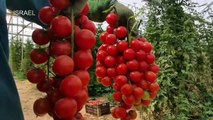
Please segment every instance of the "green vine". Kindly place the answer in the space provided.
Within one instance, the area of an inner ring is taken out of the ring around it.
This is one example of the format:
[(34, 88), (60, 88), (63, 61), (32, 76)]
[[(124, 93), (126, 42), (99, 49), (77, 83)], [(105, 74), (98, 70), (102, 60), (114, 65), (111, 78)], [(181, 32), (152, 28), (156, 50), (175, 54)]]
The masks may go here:
[(152, 42), (154, 48), (154, 52), (156, 56), (156, 61), (161, 69), (158, 75), (158, 83), (160, 83), (160, 87), (161, 89), (156, 99), (152, 102), (154, 107), (153, 114), (154, 119), (182, 120), (195, 119), (206, 120), (213, 116), (213, 105), (210, 105), (213, 91), (212, 72), (211, 61), (213, 57), (211, 50), (212, 50), (213, 46), (210, 41), (213, 41), (213, 32), (208, 28), (212, 28), (209, 23), (199, 21), (199, 24), (210, 27), (202, 27), (197, 25), (196, 22), (200, 16), (191, 17), (197, 15), (192, 12), (190, 14), (185, 12), (183, 8), (191, 4), (188, 0), (181, 0), (185, 2), (180, 2), (177, 0), (163, 0), (159, 3), (157, 0), (149, 1), (149, 18), (145, 34), (145, 37)]

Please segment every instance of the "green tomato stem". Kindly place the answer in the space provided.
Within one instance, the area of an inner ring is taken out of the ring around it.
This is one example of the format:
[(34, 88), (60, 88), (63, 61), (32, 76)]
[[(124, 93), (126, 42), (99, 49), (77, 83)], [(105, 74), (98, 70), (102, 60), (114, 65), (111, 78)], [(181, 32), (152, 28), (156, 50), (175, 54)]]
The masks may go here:
[(71, 30), (72, 28), (71, 37), (71, 48), (72, 46), (71, 56), (73, 59), (74, 51), (74, 16), (73, 9), (71, 9), (71, 22), (72, 26)]
[[(130, 28), (129, 24), (130, 20), (135, 18), (141, 14), (144, 10), (145, 9), (141, 9), (139, 12), (132, 16), (128, 18), (127, 23), (128, 34), (127, 37), (128, 43), (130, 44), (132, 37), (132, 32), (137, 25), (139, 26), (140, 25), (142, 21), (140, 20), (141, 21), (138, 20), (135, 22), (132, 28)], [(137, 27), (137, 29), (138, 29), (138, 28)]]

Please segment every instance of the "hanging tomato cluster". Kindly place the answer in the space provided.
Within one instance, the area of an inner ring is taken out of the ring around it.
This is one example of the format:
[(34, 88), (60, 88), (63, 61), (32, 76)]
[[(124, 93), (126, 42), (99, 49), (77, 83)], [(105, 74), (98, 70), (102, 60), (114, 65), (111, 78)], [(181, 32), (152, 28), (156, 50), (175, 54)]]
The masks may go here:
[(89, 8), (87, 3), (79, 16), (74, 18), (73, 13), (70, 19), (69, 17), (60, 14), (71, 5), (70, 0), (49, 0), (51, 6), (45, 6), (40, 10), (38, 15), (40, 22), (49, 27), (45, 29), (38, 29), (34, 30), (32, 34), (32, 38), (37, 47), (32, 50), (30, 54), (30, 58), (35, 67), (31, 69), (27, 72), (27, 77), (30, 82), (36, 84), (37, 88), (40, 92), (46, 93), (45, 97), (37, 99), (34, 103), (33, 107), (34, 113), (38, 116), (42, 116), (48, 113), (55, 120), (82, 120), (83, 118), (79, 112), (88, 99), (88, 93), (87, 86), (90, 80), (90, 76), (87, 70), (92, 64), (93, 60), (90, 49), (94, 46), (96, 42), (95, 37), (96, 28), (93, 22), (88, 19), (86, 15), (89, 9)]
[(108, 87), (112, 85), (114, 92), (112, 96), (114, 101), (118, 102), (118, 106), (112, 110), (112, 116), (118, 119), (125, 120), (136, 119), (137, 114), (135, 110), (129, 110), (134, 106), (136, 107), (141, 106), (145, 107), (149, 105), (151, 100), (155, 98), (157, 93), (159, 89), (159, 85), (156, 81), (157, 73), (159, 72), (159, 68), (155, 63), (154, 65), (155, 60), (155, 56), (152, 52), (152, 47), (153, 47), (151, 43), (147, 42), (145, 38), (137, 38), (127, 41), (127, 37), (128, 31), (124, 26), (120, 26), (116, 28), (115, 27), (117, 21), (117, 17), (115, 13), (110, 13), (106, 18), (106, 22), (109, 24), (106, 29), (106, 32), (100, 33), (100, 39), (103, 44), (100, 46), (96, 55), (96, 75), (99, 81), (103, 86)]

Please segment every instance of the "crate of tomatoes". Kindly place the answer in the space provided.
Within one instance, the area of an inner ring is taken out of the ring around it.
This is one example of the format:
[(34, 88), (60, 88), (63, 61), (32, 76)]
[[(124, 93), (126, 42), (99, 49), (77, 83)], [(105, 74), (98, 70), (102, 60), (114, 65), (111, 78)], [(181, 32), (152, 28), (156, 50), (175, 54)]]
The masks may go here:
[(94, 115), (99, 117), (100, 116), (108, 114), (110, 114), (110, 106), (109, 102), (107, 102), (99, 100), (91, 100), (87, 102), (85, 106), (86, 112), (87, 113)]

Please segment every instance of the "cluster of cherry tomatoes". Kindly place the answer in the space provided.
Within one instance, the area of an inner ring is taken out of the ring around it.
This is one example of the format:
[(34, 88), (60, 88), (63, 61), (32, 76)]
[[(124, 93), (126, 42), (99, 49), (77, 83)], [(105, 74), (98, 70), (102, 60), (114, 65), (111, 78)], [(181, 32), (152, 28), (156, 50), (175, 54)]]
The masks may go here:
[(51, 6), (45, 6), (40, 10), (38, 15), (40, 22), (48, 27), (45, 29), (36, 29), (32, 34), (32, 38), (37, 47), (31, 51), (30, 56), (31, 62), (36, 66), (27, 72), (27, 77), (30, 82), (36, 84), (38, 90), (46, 95), (42, 98), (40, 98), (35, 101), (33, 107), (34, 113), (38, 116), (42, 116), (48, 113), (55, 120), (82, 120), (83, 118), (79, 111), (82, 109), (88, 98), (88, 93), (87, 86), (90, 80), (90, 76), (87, 70), (92, 65), (93, 61), (90, 49), (94, 46), (96, 42), (95, 37), (96, 28), (93, 22), (88, 19), (86, 15), (89, 9), (88, 3), (87, 3), (81, 13), (77, 16), (69, 18), (61, 13), (71, 5), (70, 0), (49, 0)]
[(131, 109), (134, 105), (136, 107), (141, 106), (145, 107), (149, 105), (151, 100), (155, 98), (157, 93), (159, 89), (159, 85), (156, 81), (157, 74), (159, 71), (159, 67), (155, 63), (155, 56), (152, 52), (152, 45), (144, 38), (135, 38), (131, 40), (127, 41), (128, 30), (124, 26), (120, 26), (116, 28), (117, 17), (115, 13), (110, 13), (106, 18), (106, 22), (109, 24), (106, 29), (106, 32), (100, 33), (100, 40), (104, 43), (100, 46), (96, 55), (96, 75), (99, 81), (102, 85), (107, 87), (112, 86), (114, 91), (112, 96), (115, 101), (118, 102), (118, 106), (112, 110), (112, 116), (118, 119), (125, 120), (136, 119), (137, 115), (135, 110)]

